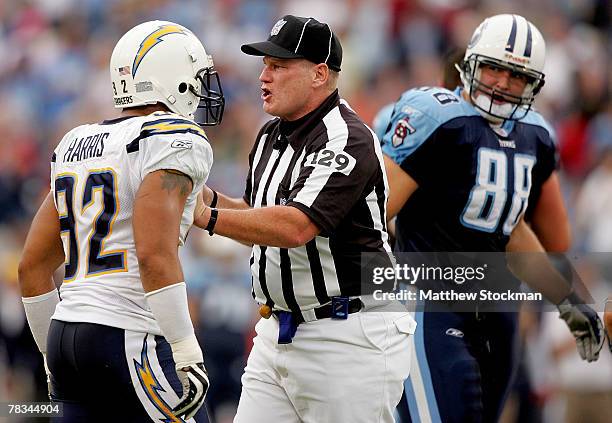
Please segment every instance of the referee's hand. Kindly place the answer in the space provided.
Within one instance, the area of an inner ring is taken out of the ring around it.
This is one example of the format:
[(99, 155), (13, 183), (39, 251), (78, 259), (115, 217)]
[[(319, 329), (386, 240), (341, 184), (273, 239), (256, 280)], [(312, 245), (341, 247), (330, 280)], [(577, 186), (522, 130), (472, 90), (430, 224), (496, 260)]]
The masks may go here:
[(183, 394), (178, 404), (173, 410), (174, 415), (187, 420), (193, 417), (204, 403), (205, 398), (209, 385), (209, 380), (208, 375), (203, 363), (192, 364), (177, 370), (177, 374), (183, 386)]

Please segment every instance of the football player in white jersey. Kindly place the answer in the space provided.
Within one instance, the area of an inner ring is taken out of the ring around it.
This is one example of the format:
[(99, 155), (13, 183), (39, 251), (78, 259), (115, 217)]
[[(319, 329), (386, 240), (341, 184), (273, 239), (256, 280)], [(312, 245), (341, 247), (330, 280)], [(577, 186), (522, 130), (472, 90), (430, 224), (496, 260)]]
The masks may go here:
[[(54, 151), (51, 166), (51, 189), (33, 221), (19, 267), (19, 277), (27, 319), (36, 342), (48, 366), (51, 400), (63, 402), (64, 421), (173, 421), (207, 421), (204, 399), (209, 383), (201, 351), (189, 316), (185, 283), (178, 256), (178, 246), (182, 244), (191, 225), (197, 192), (201, 191), (212, 165), (212, 151), (202, 126), (220, 123), (225, 103), (218, 76), (203, 45), (191, 31), (172, 22), (152, 21), (134, 27), (117, 42), (109, 63), (115, 107), (123, 110), (118, 118), (79, 126), (67, 133)], [(58, 294), (51, 275), (63, 263), (66, 272)], [(195, 123), (194, 112), (203, 107), (205, 122)]]

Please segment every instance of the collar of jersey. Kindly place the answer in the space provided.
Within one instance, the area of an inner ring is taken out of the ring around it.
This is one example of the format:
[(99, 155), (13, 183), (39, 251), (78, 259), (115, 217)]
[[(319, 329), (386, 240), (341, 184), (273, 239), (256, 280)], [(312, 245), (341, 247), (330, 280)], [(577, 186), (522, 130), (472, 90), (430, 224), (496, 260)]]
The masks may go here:
[[(505, 120), (501, 126), (501, 127), (505, 132), (507, 134), (506, 137), (511, 133), (514, 128), (515, 124), (515, 120)], [(460, 99), (460, 101), (464, 102), (470, 106), (470, 107), (475, 109), (473, 105), (465, 100), (462, 95), (464, 88), (460, 86), (456, 86), (458, 87), (452, 92)], [(484, 117), (482, 118), (486, 120)]]
[(338, 90), (336, 90), (326, 98), (320, 106), (306, 115), (294, 121), (279, 121), (279, 130), (281, 134), (285, 135), (294, 149), (297, 149), (303, 142), (305, 136), (314, 129), (315, 126), (320, 123), (324, 116), (328, 114), (331, 110), (339, 105), (340, 101)]
[(129, 116), (123, 116), (111, 119), (104, 120), (99, 124), (102, 125), (108, 125), (117, 123), (131, 118), (138, 117), (137, 115), (131, 115)]

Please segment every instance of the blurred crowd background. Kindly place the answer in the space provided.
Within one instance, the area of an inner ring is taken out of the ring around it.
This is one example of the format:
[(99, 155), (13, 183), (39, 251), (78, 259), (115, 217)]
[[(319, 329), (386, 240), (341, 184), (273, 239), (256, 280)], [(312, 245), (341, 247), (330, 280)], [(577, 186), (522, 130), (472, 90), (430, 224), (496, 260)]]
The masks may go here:
[[(541, 30), (547, 42), (546, 84), (538, 98), (537, 107), (557, 130), (563, 190), (573, 225), (573, 252), (612, 252), (612, 0), (285, 0), (1, 0), (0, 5), (0, 401), (46, 399), (46, 390), (40, 357), (27, 328), (17, 284), (17, 264), (31, 219), (49, 187), (49, 158), (64, 133), (74, 126), (115, 116), (107, 65), (114, 44), (126, 30), (141, 22), (160, 18), (183, 24), (200, 37), (218, 69), (227, 100), (226, 113), (221, 127), (207, 129), (216, 156), (209, 183), (214, 189), (239, 197), (243, 193), (248, 154), (259, 126), (267, 119), (261, 108), (259, 81), (262, 60), (240, 53), (241, 43), (264, 40), (277, 18), (288, 13), (314, 17), (329, 23), (341, 39), (344, 55), (339, 92), (368, 123), (380, 108), (411, 87), (441, 84), (443, 55), (452, 48), (464, 48), (477, 24), (487, 16), (505, 12), (523, 14)], [(250, 294), (249, 248), (194, 229), (181, 255), (189, 288), (192, 312), (211, 376), (209, 406), (218, 423), (231, 422), (240, 392), (240, 378), (251, 343), (257, 312)], [(612, 405), (612, 355), (605, 349), (597, 364), (580, 363), (571, 335), (555, 314), (526, 311), (523, 315), (524, 361), (504, 417), (504, 422), (610, 421)], [(606, 274), (585, 266), (582, 276), (593, 291), (604, 290)]]

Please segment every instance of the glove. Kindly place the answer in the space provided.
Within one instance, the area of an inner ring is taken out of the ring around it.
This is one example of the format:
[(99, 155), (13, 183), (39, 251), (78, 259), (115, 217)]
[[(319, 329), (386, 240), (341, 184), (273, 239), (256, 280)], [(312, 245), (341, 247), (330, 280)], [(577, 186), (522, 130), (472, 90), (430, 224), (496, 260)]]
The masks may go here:
[(209, 379), (203, 363), (203, 354), (194, 332), (189, 313), (185, 282), (179, 282), (145, 294), (149, 306), (171, 348), (176, 371), (183, 388), (183, 393), (178, 404), (173, 410), (175, 416), (190, 419), (204, 403), (205, 396), (209, 386)]
[(612, 352), (612, 296), (606, 300), (605, 305), (604, 322), (606, 329), (608, 339), (608, 343), (611, 354)]
[(197, 363), (176, 370), (183, 387), (183, 394), (177, 406), (173, 409), (173, 413), (177, 416), (187, 420), (194, 416), (199, 409), (204, 403), (205, 398), (209, 385), (209, 380), (208, 375), (203, 363)]
[(204, 403), (205, 398), (209, 385), (209, 380), (208, 375), (203, 363), (203, 355), (195, 335), (191, 335), (185, 339), (171, 344), (176, 371), (183, 388), (183, 393), (178, 404), (174, 407), (173, 412), (176, 416), (187, 420), (194, 416)]
[(557, 305), (560, 314), (560, 318), (565, 321), (576, 340), (578, 351), (582, 359), (591, 362), (597, 360), (605, 338), (605, 334), (602, 322), (596, 312), (582, 301), (575, 293), (571, 293), (564, 301)]

